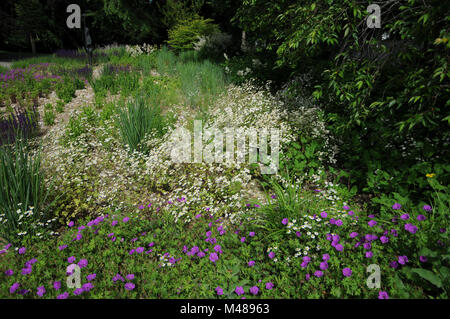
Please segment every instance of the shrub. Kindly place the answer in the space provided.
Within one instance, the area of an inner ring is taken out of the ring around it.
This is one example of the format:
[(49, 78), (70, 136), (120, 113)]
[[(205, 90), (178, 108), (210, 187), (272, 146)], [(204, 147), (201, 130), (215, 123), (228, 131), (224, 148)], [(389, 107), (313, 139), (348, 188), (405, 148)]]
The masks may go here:
[(175, 27), (169, 30), (169, 37), (168, 44), (175, 49), (180, 51), (183, 50), (191, 49), (194, 47), (194, 43), (199, 39), (197, 38), (204, 36), (208, 36), (219, 32), (218, 25), (212, 23), (213, 19), (206, 19), (199, 17), (197, 17), (191, 20), (185, 20), (176, 25)]
[(216, 60), (223, 59), (223, 55), (226, 51), (227, 47), (229, 47), (232, 41), (232, 36), (225, 33), (220, 32), (207, 36), (203, 36), (199, 37), (197, 42), (194, 44), (194, 48), (199, 54), (199, 58), (210, 58)]

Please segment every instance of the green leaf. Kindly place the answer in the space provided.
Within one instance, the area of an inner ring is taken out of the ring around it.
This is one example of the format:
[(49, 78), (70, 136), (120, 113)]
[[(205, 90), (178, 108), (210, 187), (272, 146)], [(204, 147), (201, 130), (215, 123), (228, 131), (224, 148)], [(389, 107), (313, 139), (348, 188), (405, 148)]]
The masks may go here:
[(439, 288), (442, 288), (442, 282), (440, 278), (434, 273), (432, 271), (420, 268), (413, 268), (412, 271), (413, 272), (417, 273), (419, 276), (433, 284), (435, 286)]

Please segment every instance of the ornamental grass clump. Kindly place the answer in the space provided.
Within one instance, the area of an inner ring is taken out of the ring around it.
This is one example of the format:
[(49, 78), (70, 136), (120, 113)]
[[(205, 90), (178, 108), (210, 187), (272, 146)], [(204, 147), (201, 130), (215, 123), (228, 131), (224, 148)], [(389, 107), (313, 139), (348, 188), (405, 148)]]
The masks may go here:
[(43, 226), (38, 223), (45, 219), (46, 204), (46, 200), (49, 193), (44, 184), (44, 177), (41, 167), (41, 158), (39, 150), (33, 153), (29, 144), (22, 139), (18, 139), (13, 145), (6, 145), (0, 146), (0, 237), (4, 238), (15, 243), (21, 241), (21, 235), (32, 235), (38, 232), (37, 226)]
[(159, 107), (153, 103), (149, 103), (141, 94), (132, 101), (128, 102), (126, 106), (118, 110), (118, 120), (117, 122), (123, 142), (128, 145), (130, 151), (132, 152), (137, 151), (145, 153), (149, 151), (148, 147), (143, 143), (148, 135), (153, 134), (156, 136), (162, 136), (166, 130), (165, 120)]

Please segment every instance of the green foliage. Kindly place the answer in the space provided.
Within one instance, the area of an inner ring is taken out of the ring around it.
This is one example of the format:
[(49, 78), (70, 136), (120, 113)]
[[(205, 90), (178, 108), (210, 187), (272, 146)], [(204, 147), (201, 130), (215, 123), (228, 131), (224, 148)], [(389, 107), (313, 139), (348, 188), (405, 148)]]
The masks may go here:
[(68, 77), (64, 77), (62, 82), (59, 83), (56, 88), (56, 93), (58, 98), (62, 100), (66, 103), (69, 103), (75, 96), (75, 94), (76, 90), (84, 88), (84, 84), (81, 80), (77, 78), (71, 79)]
[[(25, 235), (34, 236), (41, 230), (37, 226), (36, 222), (44, 222), (48, 216), (48, 210), (49, 206), (47, 200), (50, 188), (46, 189), (43, 172), (41, 169), (41, 159), (39, 150), (35, 152), (27, 142), (18, 138), (14, 145), (6, 145), (0, 146), (0, 207), (2, 223), (0, 225), (0, 237), (14, 243), (19, 243), (23, 237), (19, 233), (25, 232)], [(17, 213), (19, 209), (21, 213)], [(21, 220), (24, 216), (25, 220)]]
[(219, 32), (218, 25), (214, 24), (212, 19), (205, 19), (200, 17), (196, 17), (188, 20), (181, 21), (173, 28), (168, 31), (169, 37), (168, 44), (176, 50), (182, 51), (183, 50), (192, 49), (194, 44), (198, 39), (200, 37), (204, 36), (208, 36)]
[(128, 102), (126, 106), (119, 109), (118, 112), (119, 117), (117, 122), (123, 142), (128, 145), (130, 152), (138, 151), (143, 153), (148, 152), (148, 148), (145, 144), (145, 139), (149, 137), (150, 134), (155, 134), (155, 136), (160, 136), (165, 133), (166, 127), (164, 118), (161, 114), (161, 109), (150, 100), (150, 104), (144, 96), (139, 95), (132, 101)]
[(62, 113), (64, 112), (64, 108), (65, 104), (64, 101), (60, 100), (58, 100), (56, 105), (55, 109), (58, 113)]
[(45, 125), (50, 126), (55, 124), (55, 120), (56, 116), (52, 110), (46, 110), (44, 113), (44, 118), (43, 116), (44, 123)]
[[(263, 1), (245, 1), (238, 11), (235, 19), (248, 33), (248, 42), (265, 42), (266, 57), (261, 57), (263, 62), (287, 69), (294, 75), (309, 73), (313, 75), (309, 84), (315, 89), (299, 88), (298, 95), (310, 92), (324, 110), (328, 124), (333, 133), (342, 140), (337, 165), (350, 173), (351, 180), (359, 189), (377, 196), (395, 191), (405, 194), (412, 192), (411, 199), (415, 202), (429, 193), (424, 176), (435, 167), (442, 167), (449, 156), (448, 103), (449, 92), (448, 83), (448, 19), (444, 3), (435, 0), (431, 6), (417, 1), (397, 2), (391, 6), (382, 8), (382, 30), (366, 28), (365, 24), (367, 3), (350, 1), (332, 2), (320, 2), (305, 0), (292, 5), (283, 1), (276, 1), (269, 4)], [(449, 180), (449, 174), (440, 174), (441, 181), (446, 185)]]

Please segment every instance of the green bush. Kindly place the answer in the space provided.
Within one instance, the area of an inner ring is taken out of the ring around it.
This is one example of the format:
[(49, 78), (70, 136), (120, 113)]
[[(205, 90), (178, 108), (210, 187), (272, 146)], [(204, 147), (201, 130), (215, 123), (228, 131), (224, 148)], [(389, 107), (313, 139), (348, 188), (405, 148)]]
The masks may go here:
[(218, 25), (212, 23), (213, 19), (206, 19), (199, 17), (189, 20), (185, 20), (179, 23), (173, 28), (168, 31), (169, 35), (169, 40), (167, 41), (170, 46), (179, 51), (191, 49), (194, 47), (194, 43), (198, 41), (198, 37), (207, 36), (220, 32), (219, 31)]

